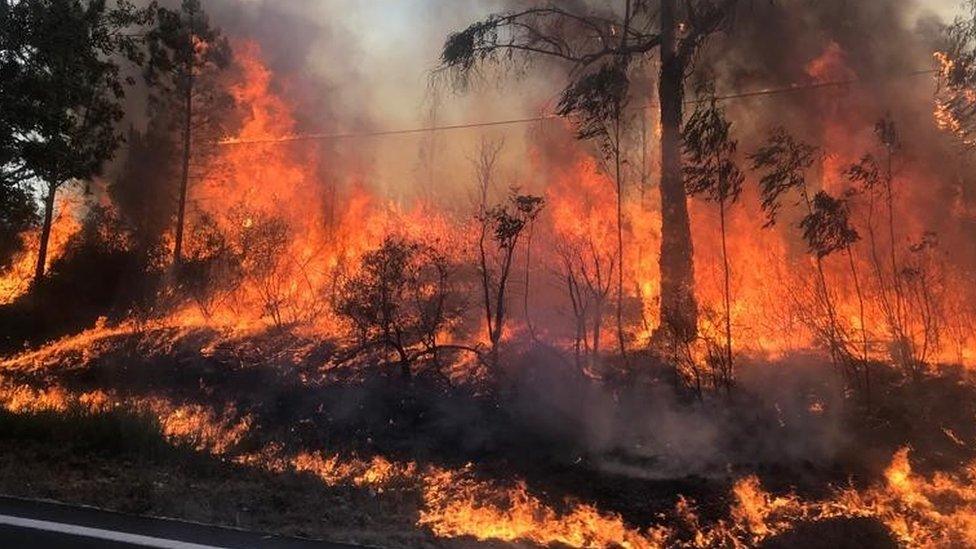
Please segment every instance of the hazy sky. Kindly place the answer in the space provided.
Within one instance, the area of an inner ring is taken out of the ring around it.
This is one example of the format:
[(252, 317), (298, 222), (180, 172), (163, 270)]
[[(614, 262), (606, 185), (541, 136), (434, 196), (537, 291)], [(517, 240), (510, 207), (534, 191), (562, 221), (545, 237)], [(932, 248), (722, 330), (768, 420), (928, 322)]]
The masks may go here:
[[(292, 68), (319, 82), (315, 90), (324, 105), (333, 106), (332, 115), (303, 114), (302, 127), (309, 131), (338, 132), (425, 127), (430, 121), (430, 71), (436, 67), (440, 49), (446, 36), (491, 13), (502, 11), (512, 3), (501, 0), (225, 0), (222, 18), (251, 20), (243, 26), (260, 35), (259, 40), (267, 46), (280, 42), (282, 51), (294, 50), (300, 52), (290, 63)], [(434, 123), (451, 124), (518, 118), (538, 113), (561, 89), (560, 76), (551, 74), (549, 80), (503, 78), (468, 94), (442, 93)], [(525, 133), (524, 125), (441, 133), (443, 155), (464, 163), (482, 134), (505, 135), (509, 151), (523, 153), (519, 144)], [(358, 141), (349, 144), (372, 156), (374, 166), (416, 164), (419, 136)], [(916, 0), (913, 17), (935, 13), (947, 21), (960, 12), (961, 0)], [(380, 186), (394, 189), (405, 175), (402, 168), (392, 174), (374, 174)], [(850, 0), (856, 2), (874, 2), (880, 0)], [(269, 17), (277, 12), (282, 18)]]
[[(275, 10), (298, 14), (303, 24), (321, 26), (321, 32), (313, 33), (305, 69), (337, 84), (328, 90), (335, 100), (354, 106), (382, 109), (382, 122), (389, 126), (415, 125), (425, 117), (424, 103), (428, 96), (429, 71), (436, 66), (439, 50), (447, 35), (488, 14), (503, 10), (506, 2), (493, 0), (237, 0), (242, 4), (273, 6)], [(504, 83), (500, 94), (481, 92), (473, 103), (462, 97), (452, 97), (442, 103), (442, 117), (456, 121), (478, 119), (478, 112), (471, 112), (473, 108), (487, 114), (516, 116), (524, 113), (525, 102), (501, 100), (516, 93), (525, 96), (526, 86), (513, 81)], [(960, 12), (961, 0), (915, 0), (917, 15), (932, 11), (947, 20)], [(279, 40), (286, 41), (295, 37), (284, 35)], [(870, 2), (878, 0), (853, 0)]]

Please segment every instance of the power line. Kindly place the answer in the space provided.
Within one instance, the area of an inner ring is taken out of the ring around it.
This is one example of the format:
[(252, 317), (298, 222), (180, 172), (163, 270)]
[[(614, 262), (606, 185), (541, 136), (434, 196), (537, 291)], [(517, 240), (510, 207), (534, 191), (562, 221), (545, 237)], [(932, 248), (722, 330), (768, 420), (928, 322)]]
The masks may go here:
[[(247, 139), (225, 139), (216, 142), (221, 146), (280, 143), (316, 140), (333, 140), (392, 136), (475, 128), (524, 124), (560, 118), (556, 113), (548, 113), (539, 116), (482, 122), (477, 122), (404, 129), (384, 130), (368, 132), (328, 133), (315, 133), (288, 135), (275, 138)], [(723, 101), (776, 95), (851, 85), (868, 81), (858, 78), (831, 81), (739, 92), (715, 97), (716, 101)], [(902, 78), (911, 78), (936, 73), (937, 69), (925, 69), (887, 78), (886, 80)], [(701, 103), (707, 99), (687, 99), (683, 104), (690, 105)], [(645, 108), (657, 107), (657, 104), (648, 104)]]

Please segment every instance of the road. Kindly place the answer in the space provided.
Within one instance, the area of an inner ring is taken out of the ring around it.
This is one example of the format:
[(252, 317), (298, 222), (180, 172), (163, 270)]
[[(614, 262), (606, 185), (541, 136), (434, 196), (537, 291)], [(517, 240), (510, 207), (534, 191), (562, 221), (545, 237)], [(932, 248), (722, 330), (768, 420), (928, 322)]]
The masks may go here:
[(40, 549), (139, 548), (191, 549), (240, 548), (296, 549), (354, 549), (355, 546), (272, 536), (265, 534), (214, 527), (164, 519), (145, 518), (87, 508), (12, 498), (0, 497), (0, 547)]

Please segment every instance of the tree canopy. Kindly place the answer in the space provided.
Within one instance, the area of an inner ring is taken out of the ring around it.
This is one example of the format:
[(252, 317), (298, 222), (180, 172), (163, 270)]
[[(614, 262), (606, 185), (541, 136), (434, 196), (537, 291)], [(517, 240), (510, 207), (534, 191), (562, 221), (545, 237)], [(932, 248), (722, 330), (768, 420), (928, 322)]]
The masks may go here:
[(104, 163), (112, 157), (124, 138), (117, 124), (124, 116), (125, 85), (133, 80), (123, 74), (120, 60), (127, 59), (138, 64), (144, 60), (140, 37), (134, 30), (149, 23), (154, 15), (151, 8), (138, 9), (128, 0), (117, 0), (111, 8), (105, 0), (35, 0), (27, 2), (4, 0), (0, 5), (0, 131), (0, 155), (3, 185), (46, 185), (45, 214), (36, 276), (43, 275), (47, 238), (49, 234), (55, 193), (63, 183), (88, 179), (100, 173)]

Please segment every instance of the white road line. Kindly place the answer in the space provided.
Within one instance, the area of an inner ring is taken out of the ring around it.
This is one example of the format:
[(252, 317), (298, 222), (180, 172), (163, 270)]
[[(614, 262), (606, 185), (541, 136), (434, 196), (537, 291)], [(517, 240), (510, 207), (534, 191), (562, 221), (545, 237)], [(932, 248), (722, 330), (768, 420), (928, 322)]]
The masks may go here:
[(127, 543), (135, 545), (165, 549), (225, 549), (217, 546), (199, 544), (168, 539), (77, 525), (5, 515), (0, 515), (0, 524), (45, 531), (62, 533), (77, 536)]

